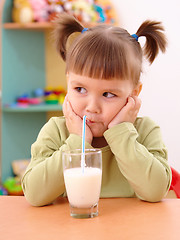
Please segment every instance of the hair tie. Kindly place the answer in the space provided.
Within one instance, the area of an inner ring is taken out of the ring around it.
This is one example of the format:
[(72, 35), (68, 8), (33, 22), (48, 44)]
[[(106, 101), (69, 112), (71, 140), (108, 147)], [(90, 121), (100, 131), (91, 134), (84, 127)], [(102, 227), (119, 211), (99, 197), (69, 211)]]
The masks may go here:
[(86, 32), (88, 29), (89, 28), (85, 28), (80, 32), (82, 33)]
[(134, 38), (135, 38), (136, 41), (138, 41), (138, 37), (139, 38), (137, 34), (134, 34), (130, 35)]

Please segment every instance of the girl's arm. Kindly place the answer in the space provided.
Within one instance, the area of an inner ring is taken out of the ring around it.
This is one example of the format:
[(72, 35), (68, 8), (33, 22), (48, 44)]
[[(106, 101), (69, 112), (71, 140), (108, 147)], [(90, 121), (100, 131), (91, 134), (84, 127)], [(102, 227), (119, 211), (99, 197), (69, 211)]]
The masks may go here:
[[(41, 130), (38, 137), (36, 141), (32, 146), (31, 151), (32, 158), (30, 163), (23, 177), (22, 181), (22, 185), (24, 193), (26, 198), (32, 205), (37, 206), (47, 205), (53, 201), (59, 196), (65, 192), (65, 188), (63, 175), (62, 162), (62, 151), (74, 149), (81, 148), (81, 137), (74, 134), (69, 134), (66, 127), (64, 118), (52, 118)], [(92, 148), (87, 142), (86, 144), (86, 148)]]
[(163, 143), (161, 135), (160, 128), (152, 121), (148, 118), (143, 118), (138, 120), (135, 123), (136, 129), (132, 123), (126, 122), (117, 125), (111, 128), (104, 133), (106, 140), (115, 156), (120, 170), (132, 187), (139, 198), (146, 201), (154, 202), (159, 201), (164, 197), (168, 190), (171, 182), (171, 172), (170, 167), (167, 162), (167, 151)]

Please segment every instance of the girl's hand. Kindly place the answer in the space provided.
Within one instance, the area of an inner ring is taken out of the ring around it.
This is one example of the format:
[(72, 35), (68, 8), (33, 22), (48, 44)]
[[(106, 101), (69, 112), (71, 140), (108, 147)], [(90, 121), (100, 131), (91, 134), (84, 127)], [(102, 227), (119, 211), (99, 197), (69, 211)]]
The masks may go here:
[[(82, 129), (83, 121), (81, 117), (76, 114), (72, 108), (71, 104), (68, 100), (67, 95), (66, 97), (63, 104), (63, 111), (66, 121), (66, 125), (70, 133), (78, 135), (82, 137)], [(93, 137), (92, 133), (90, 129), (86, 123), (86, 133), (85, 140), (91, 144), (92, 142)]]
[(136, 119), (141, 106), (141, 100), (136, 96), (129, 96), (126, 104), (113, 119), (110, 123), (109, 122), (108, 128), (110, 128), (120, 123), (125, 122), (129, 122), (134, 123)]

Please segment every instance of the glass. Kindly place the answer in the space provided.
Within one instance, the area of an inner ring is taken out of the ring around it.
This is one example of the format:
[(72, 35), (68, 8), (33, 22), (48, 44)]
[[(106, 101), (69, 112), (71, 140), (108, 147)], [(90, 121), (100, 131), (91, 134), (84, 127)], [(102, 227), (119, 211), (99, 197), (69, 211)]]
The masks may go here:
[[(97, 149), (85, 149), (85, 153), (82, 155), (82, 149), (75, 149), (77, 150), (66, 151), (62, 153), (63, 163), (63, 169), (65, 185), (70, 207), (70, 215), (75, 218), (92, 218), (98, 215), (98, 204), (100, 193), (101, 188), (102, 170), (102, 154), (101, 150)], [(84, 156), (84, 168), (81, 168), (82, 158)]]

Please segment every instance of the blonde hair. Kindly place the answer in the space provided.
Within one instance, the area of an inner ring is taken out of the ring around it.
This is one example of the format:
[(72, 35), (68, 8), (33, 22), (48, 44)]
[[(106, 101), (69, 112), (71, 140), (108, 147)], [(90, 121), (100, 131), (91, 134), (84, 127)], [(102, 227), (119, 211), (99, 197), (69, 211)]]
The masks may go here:
[[(136, 33), (137, 37), (146, 36), (146, 42), (143, 50), (138, 41), (123, 28), (107, 25), (99, 25), (92, 27), (81, 33), (84, 28), (73, 16), (63, 13), (65, 14), (60, 14), (56, 21), (55, 35), (56, 43), (56, 47), (61, 56), (66, 63), (66, 72), (72, 72), (92, 78), (109, 79), (124, 79), (122, 80), (131, 79), (136, 84), (139, 82), (142, 65), (142, 58), (144, 54), (151, 64), (159, 53), (160, 50), (165, 53), (167, 42), (164, 33), (164, 29), (161, 22), (152, 21), (148, 20), (142, 23)], [(77, 32), (80, 33), (72, 43), (67, 50), (67, 41), (72, 34)]]

